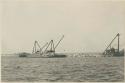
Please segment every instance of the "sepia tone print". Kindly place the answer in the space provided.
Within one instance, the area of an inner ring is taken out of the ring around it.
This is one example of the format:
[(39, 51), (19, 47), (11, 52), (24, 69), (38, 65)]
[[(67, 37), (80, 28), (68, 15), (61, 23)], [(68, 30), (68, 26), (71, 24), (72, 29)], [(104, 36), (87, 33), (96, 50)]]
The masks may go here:
[(2, 41), (1, 39), (2, 48), (1, 53), (2, 51), (1, 58), (1, 82), (124, 82), (124, 63), (125, 33), (125, 1), (107, 1), (103, 0), (99, 1), (97, 0), (37, 0), (16, 0), (8, 1), (10, 0), (5, 0), (0, 2), (2, 10), (1, 12), (2, 20), (2, 31), (1, 35)]

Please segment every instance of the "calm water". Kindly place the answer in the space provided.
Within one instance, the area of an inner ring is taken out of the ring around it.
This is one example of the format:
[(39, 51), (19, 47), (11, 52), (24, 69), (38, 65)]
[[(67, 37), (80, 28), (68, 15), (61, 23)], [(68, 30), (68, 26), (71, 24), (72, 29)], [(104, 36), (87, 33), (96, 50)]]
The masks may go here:
[(13, 57), (9, 57), (5, 56), (7, 57), (2, 57), (2, 65), (1, 63), (2, 69), (2, 81), (6, 82), (9, 81), (15, 81), (30, 82), (34, 82), (32, 81), (39, 82), (53, 82), (51, 81), (60, 82), (65, 82), (63, 81), (70, 82), (92, 82), (90, 81), (97, 82), (105, 82), (124, 81), (124, 61), (123, 57), (76, 57), (58, 58), (25, 58)]

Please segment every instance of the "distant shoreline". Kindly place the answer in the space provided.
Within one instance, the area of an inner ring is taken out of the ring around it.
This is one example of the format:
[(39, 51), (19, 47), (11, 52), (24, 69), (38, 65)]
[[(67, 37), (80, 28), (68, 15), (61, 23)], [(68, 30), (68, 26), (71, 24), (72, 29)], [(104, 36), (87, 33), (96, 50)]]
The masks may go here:
[[(80, 54), (80, 56), (84, 55), (82, 56), (86, 55), (91, 56), (98, 55), (102, 55), (102, 53), (100, 52), (85, 52), (87, 53), (79, 52), (73, 52), (75, 53), (71, 52), (73, 53), (59, 53), (61, 54), (65, 54), (69, 56), (79, 56)], [(1, 56), (18, 56), (20, 54), (18, 53), (15, 53), (11, 54), (1, 54)]]
[[(62, 54), (80, 54), (78, 53), (83, 54), (101, 54), (103, 52), (66, 52)], [(0, 54), (3, 55), (18, 55), (20, 53), (9, 53), (7, 54)], [(22, 53), (24, 52), (19, 52)], [(27, 51), (26, 53), (28, 53)], [(58, 53), (58, 52), (57, 51), (57, 53)]]

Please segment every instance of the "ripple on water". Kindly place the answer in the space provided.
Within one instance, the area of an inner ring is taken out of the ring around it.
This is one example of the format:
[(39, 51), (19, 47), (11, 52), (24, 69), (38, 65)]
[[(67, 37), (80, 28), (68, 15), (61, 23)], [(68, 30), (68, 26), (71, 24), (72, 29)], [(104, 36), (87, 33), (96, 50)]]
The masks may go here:
[(46, 81), (52, 82), (50, 81), (59, 82), (98, 82), (115, 82), (113, 81), (119, 82), (124, 81), (124, 59), (121, 57), (113, 58), (115, 57), (103, 58), (105, 57), (101, 58), (97, 57), (98, 58), (92, 58), (86, 57), (88, 58), (80, 57), (71, 57), (59, 59), (49, 58), (28, 58), (29, 59), (23, 58), (14, 57), (16, 58), (10, 58), (2, 57), (2, 63), (1, 67), (2, 67), (1, 71), (2, 75), (2, 81), (8, 81), (12, 82), (17, 81), (35, 82), (48, 82)]

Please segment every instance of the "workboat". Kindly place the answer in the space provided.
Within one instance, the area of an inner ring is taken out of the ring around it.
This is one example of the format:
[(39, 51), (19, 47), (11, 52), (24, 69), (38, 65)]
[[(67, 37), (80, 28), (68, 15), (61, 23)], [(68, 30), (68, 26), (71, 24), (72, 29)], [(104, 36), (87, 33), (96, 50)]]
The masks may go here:
[[(45, 44), (43, 47), (41, 47), (38, 42), (38, 41), (35, 41), (34, 46), (33, 46), (33, 51), (32, 51), (32, 54), (28, 54), (28, 53), (22, 53), (22, 54), (19, 54), (19, 57), (29, 57), (29, 58), (63, 58), (63, 57), (66, 57), (66, 55), (61, 53), (55, 53), (55, 50), (61, 41), (64, 38), (64, 36), (61, 37), (60, 41), (54, 46), (54, 43), (52, 39), (50, 42)], [(37, 47), (39, 48), (37, 49)], [(43, 51), (43, 49), (45, 50)], [(45, 48), (45, 49), (44, 49)], [(50, 49), (49, 48), (50, 48)]]
[[(107, 47), (103, 53), (104, 56), (110, 56), (119, 57), (124, 56), (124, 49), (120, 50), (119, 43), (119, 38), (120, 34), (118, 33)], [(118, 48), (114, 48), (112, 45), (112, 44), (116, 38), (118, 38), (117, 42), (118, 40), (117, 47)]]

